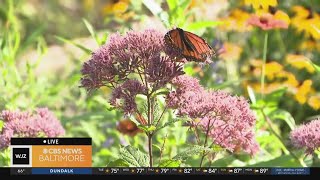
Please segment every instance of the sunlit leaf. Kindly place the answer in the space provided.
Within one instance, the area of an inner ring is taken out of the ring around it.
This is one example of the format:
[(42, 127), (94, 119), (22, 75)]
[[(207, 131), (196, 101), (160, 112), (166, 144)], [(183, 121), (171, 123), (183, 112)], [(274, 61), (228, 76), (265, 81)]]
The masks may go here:
[(186, 121), (186, 119), (180, 118), (175, 118), (173, 119), (167, 121), (169, 122), (167, 122), (158, 128), (157, 127), (157, 131), (171, 125), (177, 122), (182, 121)]
[(161, 7), (158, 3), (153, 0), (143, 0), (143, 4), (151, 11), (153, 15), (157, 16), (158, 15), (163, 11)]
[(138, 125), (138, 127), (146, 132), (154, 132), (152, 131), (156, 130), (156, 127), (152, 125), (151, 126), (143, 125)]
[(249, 86), (247, 86), (247, 89), (249, 97), (252, 103), (252, 104), (256, 104), (256, 99), (253, 89)]
[(184, 11), (188, 8), (191, 2), (191, 0), (183, 0), (179, 1), (181, 2), (179, 5), (180, 8)]
[(193, 146), (192, 146), (183, 152), (178, 154), (174, 157), (173, 156), (173, 160), (177, 160), (184, 161), (191, 157), (195, 155), (198, 155), (204, 152), (205, 151), (207, 152), (212, 150), (209, 148), (208, 148), (201, 146), (195, 145)]
[(288, 112), (284, 110), (279, 109), (275, 111), (274, 111), (269, 114), (269, 117), (272, 119), (278, 119), (283, 120), (287, 123), (291, 130), (293, 130), (295, 127), (295, 121), (291, 114)]
[(95, 40), (98, 45), (102, 45), (100, 43), (100, 41), (96, 33), (95, 32), (95, 31), (92, 25), (85, 19), (83, 19), (83, 21), (86, 27), (91, 35)]
[(177, 6), (177, 0), (167, 0), (167, 3), (170, 10), (172, 10), (176, 8)]
[(314, 68), (315, 68), (316, 72), (320, 73), (320, 66), (317, 65), (311, 62), (310, 62)]
[(199, 21), (191, 23), (187, 26), (188, 31), (189, 30), (196, 30), (205, 28), (210, 27), (214, 27), (218, 25), (222, 24), (222, 22), (216, 21)]
[(181, 163), (181, 161), (179, 160), (165, 160), (161, 162), (158, 167), (179, 167)]
[(64, 37), (55, 36), (57, 39), (61, 41), (75, 46), (82, 50), (88, 54), (91, 54), (92, 52), (91, 50), (85, 47), (80, 44), (74, 42), (70, 40), (63, 38)]
[(108, 167), (129, 167), (129, 164), (125, 161), (122, 159), (117, 159), (117, 160), (109, 162), (107, 166)]
[(120, 149), (120, 153), (121, 159), (122, 159), (132, 167), (145, 167), (149, 166), (149, 156), (146, 154), (140, 151), (136, 148), (131, 146), (125, 146), (127, 147), (123, 147)]

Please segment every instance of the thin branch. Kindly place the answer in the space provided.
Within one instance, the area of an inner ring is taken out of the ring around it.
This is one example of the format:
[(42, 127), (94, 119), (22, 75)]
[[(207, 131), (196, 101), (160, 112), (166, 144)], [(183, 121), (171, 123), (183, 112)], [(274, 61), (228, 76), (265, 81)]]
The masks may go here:
[(160, 122), (160, 121), (162, 118), (164, 114), (167, 109), (167, 105), (165, 105), (164, 109), (161, 114), (155, 125), (156, 128)]
[[(206, 131), (206, 135), (205, 140), (203, 146), (205, 148), (206, 147), (209, 134), (211, 120), (211, 118), (208, 123)], [(203, 154), (200, 162), (200, 167), (202, 167), (202, 165), (204, 158), (207, 154), (206, 154), (204, 149)]]
[(164, 149), (164, 148), (166, 141), (168, 135), (166, 134), (164, 138), (162, 146), (160, 150), (159, 165), (161, 162), (163, 153)]

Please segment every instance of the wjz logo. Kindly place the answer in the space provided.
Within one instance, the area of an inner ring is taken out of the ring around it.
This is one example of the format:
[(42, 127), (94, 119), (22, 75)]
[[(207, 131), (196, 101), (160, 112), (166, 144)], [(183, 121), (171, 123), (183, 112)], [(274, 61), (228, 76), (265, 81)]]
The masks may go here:
[(29, 163), (29, 157), (30, 159), (29, 152), (29, 148), (14, 148), (12, 149), (13, 157), (13, 165), (25, 165), (23, 164), (28, 165)]

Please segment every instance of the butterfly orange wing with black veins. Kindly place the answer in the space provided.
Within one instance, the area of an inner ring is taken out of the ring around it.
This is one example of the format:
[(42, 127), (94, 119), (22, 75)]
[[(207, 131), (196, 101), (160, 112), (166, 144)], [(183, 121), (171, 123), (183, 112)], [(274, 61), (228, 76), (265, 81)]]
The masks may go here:
[(179, 28), (176, 28), (166, 33), (165, 38), (165, 43), (169, 45), (170, 47), (175, 49), (181, 52), (182, 56), (185, 58), (189, 61), (204, 62), (210, 57), (215, 54), (215, 53), (212, 47), (202, 38), (190, 32), (185, 31)]

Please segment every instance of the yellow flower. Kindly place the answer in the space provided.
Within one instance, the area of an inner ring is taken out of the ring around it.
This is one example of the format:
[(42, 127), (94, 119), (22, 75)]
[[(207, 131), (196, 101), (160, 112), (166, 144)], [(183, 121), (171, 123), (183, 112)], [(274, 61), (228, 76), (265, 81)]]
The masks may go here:
[(248, 18), (249, 20), (250, 14), (244, 11), (239, 9), (234, 9), (236, 10), (231, 11), (230, 15), (226, 17), (222, 18), (219, 19), (224, 23), (219, 26), (220, 29), (228, 31), (232, 31), (243, 32), (249, 31), (253, 28), (250, 26), (248, 26), (247, 22)]
[(249, 83), (249, 87), (250, 86), (257, 92), (264, 94), (268, 94), (273, 92), (283, 87), (284, 87), (282, 83), (278, 82), (272, 82), (274, 83), (265, 84), (264, 90), (262, 92), (261, 87), (261, 83)]
[(296, 16), (295, 14), (295, 18), (302, 19), (306, 19), (310, 14), (309, 10), (305, 8), (302, 6), (293, 6), (291, 9), (295, 12)]
[(277, 4), (277, 0), (244, 0), (245, 5), (251, 5), (255, 8), (253, 9), (260, 9), (260, 8), (264, 9), (268, 9), (270, 5), (271, 6), (277, 6), (278, 2)]
[(290, 18), (287, 13), (284, 12), (280, 10), (277, 10), (275, 14), (274, 13), (274, 18), (278, 20), (282, 20), (283, 21), (287, 23), (285, 24), (290, 24)]
[(131, 0), (121, 0), (117, 1), (107, 1), (107, 3), (103, 6), (102, 11), (103, 14), (106, 15), (114, 14), (114, 15), (118, 16), (126, 12), (128, 8), (130, 1)]
[(311, 38), (310, 39), (305, 41), (302, 44), (301, 42), (300, 49), (304, 50), (308, 50), (310, 51), (314, 50), (316, 51), (320, 51), (320, 42), (317, 42), (315, 39)]
[(223, 47), (225, 48), (225, 52), (223, 52), (220, 56), (222, 59), (227, 60), (237, 60), (239, 59), (242, 52), (242, 48), (241, 47), (237, 45), (232, 43), (226, 42)]
[(128, 6), (128, 3), (126, 2), (120, 1), (116, 3), (113, 5), (113, 12), (116, 13), (123, 13), (127, 10)]
[(283, 70), (283, 66), (280, 64), (274, 61), (272, 62), (266, 63), (265, 68), (266, 71), (265, 72), (266, 77), (271, 80), (274, 79), (275, 75), (276, 75)]
[(320, 20), (319, 16), (315, 16), (315, 17), (309, 20), (310, 25), (311, 27), (310, 26), (310, 30), (309, 32), (312, 37), (316, 39), (320, 39)]
[(95, 2), (96, 1), (88, 0), (84, 0), (83, 2), (83, 6), (86, 11), (88, 11), (94, 8)]
[(204, 73), (201, 67), (202, 66), (197, 65), (196, 64), (193, 68), (194, 73), (198, 73), (200, 77), (203, 77), (204, 75)]
[(311, 63), (310, 65), (310, 60), (306, 57), (302, 55), (300, 55), (288, 54), (286, 58), (286, 62), (294, 67), (298, 69), (305, 69), (310, 73), (314, 73), (315, 71), (315, 69)]
[[(283, 84), (290, 89), (287, 90), (291, 90), (299, 85), (299, 83), (295, 76), (295, 75), (290, 72), (284, 72), (279, 74), (283, 74), (283, 75), (286, 79), (283, 83)], [(279, 78), (282, 75), (278, 75)]]
[(320, 109), (320, 95), (313, 95), (315, 96), (311, 96), (308, 100), (308, 105), (313, 108), (313, 109), (318, 110)]
[(307, 96), (311, 90), (312, 81), (310, 80), (305, 80), (302, 84), (297, 90), (297, 91), (295, 95), (295, 99), (301, 104), (302, 104), (306, 103), (307, 99)]
[(309, 36), (313, 37), (315, 39), (320, 39), (320, 17), (317, 13), (307, 9), (301, 6), (295, 6), (291, 9), (295, 12), (295, 16), (294, 16), (291, 21), (293, 26), (297, 29), (298, 32), (306, 32), (306, 35)]

